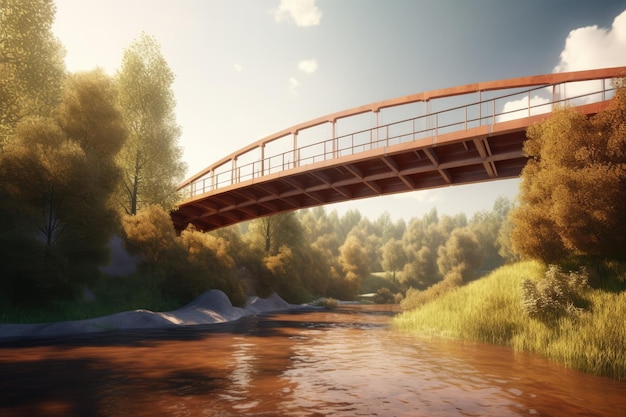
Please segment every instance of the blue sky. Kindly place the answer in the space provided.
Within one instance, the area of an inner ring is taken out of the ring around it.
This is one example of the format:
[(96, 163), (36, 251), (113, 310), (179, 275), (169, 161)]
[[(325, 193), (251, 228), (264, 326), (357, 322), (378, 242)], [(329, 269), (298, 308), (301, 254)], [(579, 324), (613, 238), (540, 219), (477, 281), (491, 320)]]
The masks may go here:
[[(162, 53), (175, 74), (176, 118), (183, 131), (180, 141), (189, 176), (234, 151), (275, 132), (330, 113), (394, 97), (475, 82), (562, 71), (626, 65), (626, 9), (626, 1), (536, 0), (413, 0), (56, 0), (57, 12), (54, 31), (67, 50), (66, 63), (69, 71), (89, 70), (99, 66), (112, 75), (119, 67), (124, 49), (143, 32), (154, 36), (162, 47)], [(516, 197), (518, 180), (510, 180), (410, 193), (327, 206), (342, 213), (354, 207), (373, 220), (386, 210), (394, 219), (420, 217), (434, 206), (442, 215), (464, 212), (470, 216), (477, 210), (490, 210), (497, 196)]]

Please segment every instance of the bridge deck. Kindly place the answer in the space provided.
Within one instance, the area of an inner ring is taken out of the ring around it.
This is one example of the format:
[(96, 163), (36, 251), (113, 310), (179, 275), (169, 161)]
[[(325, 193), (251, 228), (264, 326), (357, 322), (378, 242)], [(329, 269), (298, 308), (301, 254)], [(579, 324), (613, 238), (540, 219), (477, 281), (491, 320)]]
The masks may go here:
[[(200, 230), (209, 230), (272, 214), (338, 202), (417, 190), (517, 177), (526, 163), (523, 148), (527, 127), (548, 117), (554, 105), (574, 106), (587, 115), (593, 114), (606, 106), (612, 93), (609, 80), (626, 72), (626, 67), (609, 69), (546, 75), (470, 85), (399, 98), (337, 113), (299, 125), (254, 143), (212, 165), (184, 182), (180, 187), (188, 196), (171, 215), (176, 229), (181, 230), (191, 223)], [(358, 126), (345, 135), (336, 135), (338, 122), (355, 118), (365, 113), (375, 114), (376, 121), (373, 126)], [(379, 115), (386, 109), (396, 110), (404, 106), (401, 117), (386, 124), (379, 124)], [(324, 140), (307, 140), (306, 131), (312, 131), (311, 138), (320, 137), (320, 125), (329, 125), (331, 132)], [(406, 117), (406, 105), (421, 103), (420, 114)], [(438, 111), (430, 111), (436, 99), (446, 99), (448, 107)], [(501, 93), (493, 98), (483, 98), (491, 90)], [(472, 92), (469, 103), (463, 103)]]

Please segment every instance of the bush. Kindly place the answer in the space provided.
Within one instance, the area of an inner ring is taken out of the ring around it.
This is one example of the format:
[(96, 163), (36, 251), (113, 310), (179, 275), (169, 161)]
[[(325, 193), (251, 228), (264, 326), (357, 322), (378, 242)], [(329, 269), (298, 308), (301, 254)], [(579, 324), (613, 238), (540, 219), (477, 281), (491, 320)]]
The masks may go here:
[(393, 293), (388, 288), (384, 287), (379, 289), (378, 290), (374, 298), (375, 303), (378, 304), (394, 304), (395, 302), (395, 297)]
[(443, 280), (436, 283), (423, 291), (413, 288), (409, 288), (404, 299), (400, 304), (402, 308), (406, 311), (415, 309), (442, 296), (444, 294), (452, 290), (461, 286), (463, 282), (463, 272), (466, 270), (465, 263), (457, 266), (447, 273)]
[(337, 308), (339, 303), (337, 299), (331, 298), (319, 298), (311, 303), (312, 305), (326, 308), (327, 309), (333, 309)]
[(573, 271), (568, 274), (562, 272), (560, 267), (555, 265), (550, 265), (547, 270), (543, 279), (537, 282), (529, 279), (524, 279), (522, 283), (522, 303), (524, 311), (532, 318), (544, 321), (549, 321), (564, 315), (571, 315), (581, 311), (577, 305), (582, 300), (581, 291), (587, 287), (588, 279), (588, 275), (585, 269), (581, 268), (578, 272)]

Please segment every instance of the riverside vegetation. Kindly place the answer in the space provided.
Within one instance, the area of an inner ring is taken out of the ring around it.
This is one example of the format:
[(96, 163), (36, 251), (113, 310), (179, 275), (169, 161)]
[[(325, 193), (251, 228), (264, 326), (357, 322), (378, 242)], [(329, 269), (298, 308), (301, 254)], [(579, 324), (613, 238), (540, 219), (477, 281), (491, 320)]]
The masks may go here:
[(403, 303), (409, 310), (395, 320), (396, 328), (423, 334), (435, 334), (507, 345), (521, 351), (534, 351), (572, 368), (622, 380), (626, 380), (626, 240), (626, 102), (624, 80), (614, 80), (617, 90), (608, 107), (589, 118), (571, 109), (555, 109), (549, 119), (529, 128), (525, 149), (529, 162), (523, 171), (518, 205), (509, 215), (512, 249), (522, 257), (533, 260), (502, 267), (487, 277), (462, 287), (458, 287), (459, 278), (452, 274), (425, 291), (409, 291)]
[(525, 261), (502, 267), (481, 279), (451, 291), (417, 309), (405, 312), (395, 318), (393, 324), (396, 329), (428, 336), (440, 336), (509, 346), (518, 351), (533, 351), (564, 365), (581, 371), (610, 377), (622, 380), (626, 380), (626, 293), (622, 290), (609, 290), (601, 288), (583, 287), (577, 294), (579, 308), (564, 308), (560, 314), (547, 314), (542, 317), (533, 317), (525, 310), (523, 286), (526, 279), (536, 282), (542, 282), (547, 268), (538, 261)]

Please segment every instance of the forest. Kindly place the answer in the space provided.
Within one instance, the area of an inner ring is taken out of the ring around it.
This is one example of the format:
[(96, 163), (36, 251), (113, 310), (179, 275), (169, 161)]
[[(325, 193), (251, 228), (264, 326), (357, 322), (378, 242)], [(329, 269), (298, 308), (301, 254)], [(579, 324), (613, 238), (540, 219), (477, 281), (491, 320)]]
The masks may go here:
[[(54, 3), (42, 0), (26, 4), (9, 3), (2, 14), (1, 63), (4, 76), (1, 82), (0, 145), (0, 245), (3, 255), (0, 303), (4, 310), (45, 308), (94, 296), (115, 308), (155, 308), (179, 305), (210, 289), (222, 289), (237, 306), (250, 294), (266, 295), (273, 291), (292, 302), (305, 302), (322, 296), (351, 300), (359, 294), (377, 292), (380, 302), (398, 302), (410, 288), (422, 290), (442, 280), (460, 284), (502, 264), (511, 255), (505, 235), (500, 233), (512, 203), (499, 199), (491, 213), (479, 213), (469, 220), (463, 215), (439, 217), (435, 210), (420, 219), (392, 221), (388, 214), (372, 221), (352, 210), (341, 217), (322, 208), (276, 215), (206, 234), (190, 228), (177, 235), (169, 217), (179, 198), (175, 189), (185, 170), (178, 141), (181, 130), (174, 117), (173, 75), (155, 39), (144, 34), (125, 49), (119, 71), (112, 77), (99, 70), (69, 74), (64, 67), (63, 46), (53, 37)], [(110, 276), (101, 271), (110, 259), (109, 245), (114, 235), (123, 238), (127, 250), (141, 259), (135, 271), (127, 276)]]
[[(177, 307), (210, 289), (224, 290), (234, 305), (242, 305), (249, 294), (264, 296), (275, 292), (291, 303), (302, 303), (323, 297), (352, 301), (367, 292), (379, 303), (401, 303), (405, 310), (414, 310), (503, 266), (524, 259), (536, 260), (546, 267), (543, 280), (526, 279), (521, 286), (521, 302), (529, 318), (557, 317), (584, 307), (581, 294), (588, 285), (622, 291), (626, 274), (623, 267), (626, 244), (626, 91), (621, 80), (615, 80), (616, 93), (607, 109), (589, 118), (570, 109), (556, 109), (550, 119), (529, 129), (525, 150), (529, 162), (524, 170), (518, 200), (497, 199), (491, 211), (477, 212), (469, 220), (465, 214), (439, 215), (436, 210), (420, 217), (393, 221), (388, 214), (369, 220), (355, 210), (342, 214), (323, 207), (275, 215), (203, 234), (191, 227), (177, 234), (169, 217), (180, 198), (176, 190), (186, 170), (178, 140), (182, 131), (175, 118), (174, 76), (155, 39), (145, 33), (126, 48), (118, 72), (111, 76), (98, 69), (72, 74), (65, 70), (63, 47), (51, 33), (55, 9), (52, 0), (28, 2), (8, 2), (0, 16), (0, 208), (0, 317), (3, 322), (79, 318), (137, 308), (163, 310)], [(122, 275), (103, 272), (111, 257), (110, 244), (114, 236), (123, 239), (125, 249), (138, 260), (134, 272)]]

